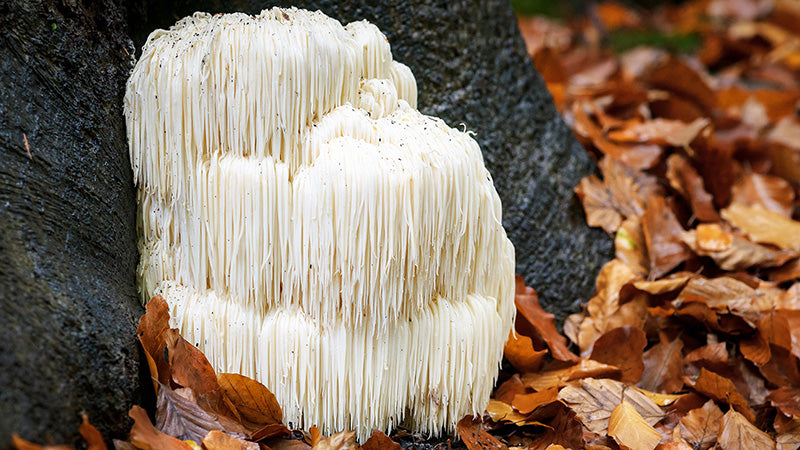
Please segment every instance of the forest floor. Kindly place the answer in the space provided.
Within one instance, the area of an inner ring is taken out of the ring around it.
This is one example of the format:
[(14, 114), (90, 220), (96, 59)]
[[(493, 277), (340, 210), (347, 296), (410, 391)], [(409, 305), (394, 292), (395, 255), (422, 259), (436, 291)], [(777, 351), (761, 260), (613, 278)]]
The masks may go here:
[[(595, 295), (557, 331), (553, 317), (539, 306), (535, 291), (518, 280), (516, 331), (504, 348), (507, 361), (483, 418), (464, 417), (457, 428), (461, 442), (432, 441), (402, 430), (389, 437), (377, 431), (362, 448), (435, 447), (557, 449), (797, 449), (800, 445), (800, 213), (800, 1), (694, 0), (647, 11), (612, 3), (599, 3), (583, 15), (567, 21), (538, 16), (520, 17), (519, 24), (531, 56), (563, 117), (598, 164), (598, 174), (585, 177), (575, 189), (591, 226), (602, 227), (615, 242), (616, 256), (600, 270)], [(130, 410), (135, 423), (128, 442), (114, 442), (121, 449), (357, 448), (353, 433), (344, 431), (326, 439), (317, 429), (288, 431), (280, 422), (280, 409), (266, 387), (240, 376), (216, 375), (202, 354), (168, 327), (165, 303), (154, 301), (140, 324), (139, 337), (149, 357), (168, 350), (170, 362), (149, 359), (158, 394), (158, 429), (140, 407)], [(81, 429), (90, 449), (106, 448), (99, 435), (87, 421)], [(17, 438), (19, 449), (42, 449)]]

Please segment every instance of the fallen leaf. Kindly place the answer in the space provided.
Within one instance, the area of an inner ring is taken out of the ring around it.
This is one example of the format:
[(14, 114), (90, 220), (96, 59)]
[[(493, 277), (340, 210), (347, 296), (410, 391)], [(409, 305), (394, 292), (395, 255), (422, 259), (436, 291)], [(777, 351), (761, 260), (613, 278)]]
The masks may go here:
[(790, 417), (796, 418), (800, 418), (800, 387), (783, 386), (772, 391), (767, 398), (770, 402), (771, 405), (777, 408), (784, 414)]
[[(169, 330), (169, 307), (163, 298), (159, 295), (152, 298), (146, 305), (146, 312), (140, 319), (137, 331), (138, 337), (147, 357), (152, 378), (162, 384), (169, 385), (171, 375), (169, 367), (169, 360), (163, 355), (166, 347), (166, 334)], [(157, 389), (157, 382), (153, 384)]]
[(758, 311), (768, 311), (775, 305), (780, 295), (780, 290), (772, 289), (768, 287), (754, 289), (742, 282), (731, 277), (726, 276), (710, 279), (700, 277), (696, 277), (690, 280), (673, 303), (679, 306), (682, 302), (692, 299), (702, 298), (709, 307), (719, 310)]
[(212, 430), (222, 430), (235, 436), (241, 438), (247, 437), (247, 431), (241, 424), (227, 417), (216, 414), (211, 414), (197, 404), (194, 394), (190, 388), (183, 388), (175, 391), (161, 384), (157, 394), (156, 419), (156, 427), (163, 432), (178, 439), (199, 442)]
[(709, 194), (704, 185), (703, 180), (692, 165), (683, 157), (676, 153), (674, 153), (667, 158), (667, 176), (671, 186), (687, 200), (695, 216), (701, 221), (708, 222), (717, 221), (720, 219), (713, 202), (713, 197)]
[(800, 258), (796, 258), (791, 260), (782, 266), (770, 271), (769, 274), (769, 280), (780, 283), (797, 279), (800, 279)]
[(525, 425), (529, 424), (529, 415), (520, 413), (514, 410), (512, 406), (508, 403), (491, 398), (486, 408), (486, 412), (491, 420), (496, 423), (505, 422), (509, 422), (518, 425)]
[(207, 450), (260, 450), (258, 443), (246, 441), (230, 435), (218, 430), (213, 430), (206, 435), (202, 442), (203, 447)]
[(620, 445), (627, 447), (633, 450), (652, 450), (657, 446), (660, 441), (661, 437), (660, 433), (644, 420), (634, 407), (631, 406), (627, 401), (623, 400), (619, 405), (615, 407), (610, 416), (608, 427), (608, 435), (613, 437)]
[(724, 449), (741, 449), (746, 450), (751, 449), (755, 450), (774, 449), (776, 445), (774, 441), (765, 433), (757, 428), (744, 416), (731, 408), (723, 417), (719, 433), (719, 445)]
[(164, 332), (164, 337), (167, 347), (166, 351), (169, 357), (169, 364), (173, 382), (180, 386), (191, 388), (198, 397), (213, 394), (219, 391), (219, 386), (214, 369), (200, 350), (181, 337), (178, 330), (173, 328)]
[(655, 119), (633, 124), (621, 129), (610, 131), (608, 134), (609, 139), (619, 142), (632, 142), (649, 143), (666, 146), (687, 147), (696, 138), (700, 131), (709, 125), (709, 120), (702, 118), (698, 118), (690, 123), (686, 123), (682, 121), (660, 118)]
[(683, 357), (682, 353), (683, 343), (680, 339), (675, 339), (669, 342), (663, 334), (659, 343), (652, 347), (643, 354), (643, 358), (644, 370), (641, 378), (637, 384), (638, 387), (651, 391), (672, 393), (679, 391), (683, 386), (682, 373)]
[(797, 256), (797, 252), (774, 250), (750, 241), (725, 231), (717, 224), (699, 224), (697, 229), (685, 232), (680, 236), (684, 243), (697, 255), (711, 257), (720, 268), (727, 271), (744, 270), (753, 267), (773, 267), (780, 266)]
[(777, 414), (774, 423), (774, 427), (777, 433), (776, 440), (778, 450), (797, 450), (800, 446), (800, 419), (791, 419), (779, 414)]
[(461, 438), (468, 450), (499, 449), (507, 449), (506, 445), (502, 443), (483, 429), (478, 421), (474, 420), (472, 416), (466, 416), (457, 423), (457, 431), (460, 438)]
[(378, 430), (374, 430), (372, 434), (362, 446), (360, 447), (365, 450), (401, 450), (402, 446), (398, 443), (394, 441), (385, 434)]
[(713, 401), (710, 400), (704, 404), (702, 408), (693, 409), (680, 419), (679, 428), (682, 438), (688, 442), (694, 449), (701, 450), (706, 450), (716, 443), (723, 416), (722, 412)]
[(82, 423), (79, 428), (79, 431), (81, 435), (86, 442), (87, 450), (106, 450), (107, 447), (99, 430), (90, 423), (86, 414), (82, 414)]
[(530, 392), (523, 383), (518, 372), (511, 376), (511, 377), (496, 388), (492, 395), (494, 399), (510, 404), (516, 395), (528, 393)]
[(135, 404), (129, 412), (129, 416), (134, 420), (134, 424), (130, 432), (130, 442), (137, 448), (143, 450), (193, 450), (191, 446), (181, 440), (168, 435), (160, 431), (153, 426), (145, 410)]
[(697, 391), (715, 400), (727, 403), (734, 409), (744, 415), (750, 422), (755, 421), (755, 415), (749, 406), (746, 400), (737, 389), (734, 383), (730, 380), (702, 367), (699, 377), (695, 380), (688, 379), (687, 383)]
[(633, 284), (635, 288), (653, 295), (659, 295), (676, 291), (684, 287), (689, 280), (694, 277), (694, 274), (685, 272), (680, 272), (658, 280), (648, 281), (650, 280), (639, 280), (634, 282)]
[(629, 326), (623, 326), (608, 331), (594, 342), (590, 359), (606, 364), (618, 367), (621, 372), (620, 381), (627, 383), (637, 383), (644, 372), (643, 351), (647, 344), (646, 334), (640, 329)]
[(315, 450), (329, 450), (352, 449), (358, 449), (359, 445), (356, 441), (356, 431), (343, 431), (326, 438), (321, 436), (311, 448)]
[(244, 376), (232, 373), (223, 373), (217, 377), (220, 388), (232, 403), (243, 419), (252, 423), (262, 425), (282, 423), (283, 414), (281, 408), (272, 392), (259, 382)]
[(625, 399), (644, 419), (651, 426), (663, 418), (665, 413), (656, 404), (635, 388), (631, 388), (620, 382), (608, 379), (597, 379), (589, 378), (570, 383), (559, 392), (558, 398), (573, 410), (581, 421), (590, 431), (600, 434), (606, 434), (609, 424), (609, 419), (613, 410)]
[(732, 203), (738, 203), (748, 206), (759, 205), (768, 210), (776, 212), (787, 218), (791, 218), (795, 197), (795, 193), (790, 183), (779, 177), (749, 172), (743, 175), (732, 188)]
[(541, 391), (556, 387), (564, 386), (567, 382), (577, 380), (584, 378), (599, 378), (603, 377), (616, 378), (620, 377), (621, 373), (619, 368), (605, 364), (589, 359), (582, 359), (578, 364), (566, 368), (541, 372), (525, 374), (521, 377), (523, 384), (536, 390)]
[(704, 116), (709, 117), (717, 104), (716, 96), (703, 77), (680, 58), (672, 57), (661, 65), (654, 67), (647, 77), (646, 80), (651, 86), (671, 92), (695, 104), (704, 112)]
[(555, 324), (555, 315), (547, 312), (539, 305), (538, 296), (533, 288), (525, 286), (522, 276), (516, 275), (516, 286), (515, 303), (518, 311), (534, 328), (544, 340), (554, 358), (563, 361), (576, 361), (580, 358), (568, 350), (566, 338), (557, 331)]
[(548, 351), (546, 350), (537, 351), (534, 347), (531, 338), (518, 332), (510, 331), (508, 339), (504, 346), (504, 357), (521, 373), (533, 372), (539, 370), (544, 362)]
[(691, 255), (690, 251), (682, 242), (680, 236), (684, 231), (671, 209), (668, 208), (663, 198), (654, 196), (648, 203), (642, 219), (642, 224), (649, 257), (650, 279), (660, 278), (686, 260)]
[(530, 450), (549, 449), (554, 450), (559, 447), (573, 449), (579, 449), (584, 447), (583, 426), (571, 409), (557, 401), (554, 405), (553, 416), (547, 423), (543, 433), (527, 448)]
[(788, 219), (779, 213), (765, 209), (760, 205), (747, 206), (736, 202), (722, 211), (722, 217), (727, 221), (748, 235), (753, 241), (763, 243), (772, 244), (785, 250), (800, 251), (800, 222)]
[(522, 414), (528, 414), (532, 412), (540, 406), (556, 401), (558, 394), (558, 387), (553, 387), (542, 391), (531, 393), (519, 394), (515, 396), (511, 404), (518, 411)]

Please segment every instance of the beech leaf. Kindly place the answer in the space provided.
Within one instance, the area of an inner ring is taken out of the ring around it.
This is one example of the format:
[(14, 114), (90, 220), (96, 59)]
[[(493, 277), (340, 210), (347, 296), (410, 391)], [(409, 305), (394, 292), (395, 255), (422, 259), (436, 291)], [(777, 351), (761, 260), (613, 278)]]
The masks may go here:
[(457, 423), (457, 431), (459, 436), (468, 450), (481, 450), (490, 449), (507, 450), (507, 446), (499, 441), (499, 440), (482, 429), (480, 422), (476, 421), (472, 416), (466, 416)]
[(137, 448), (143, 450), (193, 450), (191, 446), (181, 440), (164, 433), (160, 431), (153, 426), (145, 410), (135, 404), (129, 412), (129, 416), (134, 420), (134, 424), (130, 432), (130, 442)]
[(240, 414), (242, 418), (250, 422), (261, 425), (282, 423), (283, 415), (281, 408), (272, 392), (259, 382), (244, 376), (232, 373), (224, 373), (217, 376), (219, 386)]
[(746, 417), (731, 408), (723, 417), (719, 433), (719, 445), (724, 449), (761, 450), (776, 448), (775, 442), (765, 433), (754, 426)]
[(666, 342), (662, 337), (662, 341), (645, 352), (643, 356), (644, 371), (640, 380), (636, 385), (644, 389), (657, 392), (665, 392), (669, 393), (679, 391), (683, 386), (682, 376), (683, 354), (682, 356), (683, 342), (679, 339), (675, 339), (670, 342)]
[(207, 450), (260, 450), (259, 444), (243, 440), (218, 430), (215, 430), (208, 433), (202, 441), (203, 447)]
[(735, 203), (722, 211), (722, 217), (727, 221), (748, 235), (753, 241), (762, 243), (771, 244), (785, 250), (800, 251), (800, 222), (786, 218), (782, 214), (768, 210), (760, 205), (747, 206), (739, 203)]
[(164, 433), (182, 440), (191, 440), (199, 443), (211, 430), (221, 430), (240, 438), (247, 437), (247, 432), (242, 425), (229, 418), (215, 414), (210, 414), (198, 405), (190, 388), (183, 388), (176, 391), (162, 385), (158, 391), (156, 414), (156, 427)]
[(646, 334), (640, 329), (629, 326), (624, 326), (610, 330), (595, 341), (590, 358), (600, 362), (618, 367), (621, 372), (620, 381), (627, 383), (637, 383), (644, 372), (643, 351), (647, 344)]
[(378, 430), (374, 430), (372, 434), (368, 439), (361, 447), (363, 450), (401, 450), (402, 446), (398, 443), (394, 441), (385, 434)]
[(729, 379), (715, 373), (702, 367), (700, 374), (696, 381), (687, 381), (696, 391), (705, 395), (715, 400), (729, 404), (734, 409), (738, 411), (751, 421), (755, 421), (755, 415), (749, 406), (747, 401), (737, 389), (735, 384)]
[(692, 447), (698, 450), (704, 450), (709, 448), (716, 442), (723, 415), (722, 411), (717, 406), (713, 401), (709, 400), (700, 408), (694, 409), (681, 418), (679, 425), (682, 438), (692, 445)]
[(644, 420), (640, 414), (627, 401), (623, 400), (619, 405), (615, 407), (610, 416), (608, 428), (608, 435), (613, 437), (619, 444), (634, 450), (653, 450), (658, 444), (661, 438), (660, 433)]

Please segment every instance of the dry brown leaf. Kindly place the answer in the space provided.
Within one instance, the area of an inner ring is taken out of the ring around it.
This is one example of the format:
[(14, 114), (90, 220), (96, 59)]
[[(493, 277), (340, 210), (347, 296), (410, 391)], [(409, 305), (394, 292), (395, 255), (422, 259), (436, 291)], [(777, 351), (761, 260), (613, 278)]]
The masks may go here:
[(528, 419), (529, 415), (520, 413), (514, 410), (512, 406), (508, 403), (491, 398), (486, 408), (486, 412), (491, 420), (496, 423), (505, 422), (509, 422), (520, 426), (529, 424)]
[(591, 227), (602, 227), (607, 233), (611, 234), (616, 232), (622, 222), (623, 218), (613, 201), (610, 191), (606, 187), (604, 183), (595, 175), (589, 175), (581, 180), (575, 191), (583, 206), (587, 222)]
[(220, 388), (232, 403), (243, 419), (252, 423), (262, 425), (282, 423), (282, 410), (275, 397), (263, 384), (242, 375), (230, 373), (225, 373), (218, 376), (218, 383)]
[(697, 136), (703, 128), (707, 127), (709, 123), (708, 119), (700, 118), (688, 123), (678, 120), (674, 120), (659, 118), (643, 122), (631, 124), (624, 128), (611, 131), (607, 134), (609, 139), (622, 143), (638, 142), (641, 143), (648, 143), (666, 146), (685, 147), (689, 145)]
[(664, 412), (651, 400), (641, 392), (618, 381), (607, 379), (595, 379), (589, 378), (570, 383), (560, 391), (558, 398), (574, 410), (580, 420), (590, 431), (600, 434), (606, 434), (612, 412), (624, 399), (641, 415), (648, 424), (652, 426), (664, 417)]
[(767, 311), (773, 308), (781, 294), (780, 290), (766, 286), (762, 288), (754, 289), (748, 285), (731, 277), (726, 276), (713, 279), (698, 277), (691, 279), (684, 288), (674, 302), (677, 306), (691, 299), (702, 298), (709, 307), (719, 310), (725, 310), (730, 309), (740, 311)]
[(605, 364), (589, 359), (582, 359), (578, 364), (565, 368), (561, 369), (524, 374), (521, 378), (523, 384), (536, 390), (541, 391), (556, 387), (564, 386), (569, 381), (578, 380), (584, 378), (599, 378), (603, 377), (614, 378), (619, 378), (621, 373), (619, 368)]
[(783, 386), (772, 391), (767, 398), (773, 406), (779, 409), (784, 414), (790, 417), (796, 418), (800, 418), (800, 387)]
[(106, 450), (107, 447), (99, 430), (90, 423), (86, 414), (82, 414), (82, 423), (79, 428), (79, 431), (81, 435), (86, 442), (87, 450)]
[(216, 414), (211, 414), (197, 404), (194, 394), (190, 388), (184, 388), (174, 391), (165, 385), (161, 385), (157, 393), (156, 426), (159, 430), (178, 439), (199, 442), (212, 430), (221, 430), (241, 438), (249, 436), (246, 429), (238, 422), (230, 418)]
[[(709, 117), (717, 104), (716, 96), (703, 77), (680, 58), (673, 57), (656, 67), (648, 74), (647, 81), (654, 87), (671, 92), (695, 104), (704, 112), (704, 116)], [(691, 117), (686, 120), (693, 120)]]
[(513, 407), (522, 414), (529, 414), (540, 406), (556, 401), (558, 396), (558, 387), (554, 387), (541, 391), (532, 393), (520, 394), (515, 396), (512, 402)]
[(181, 337), (177, 329), (171, 329), (164, 332), (165, 340), (169, 357), (169, 363), (173, 382), (181, 386), (191, 388), (198, 397), (214, 393), (219, 390), (219, 385), (213, 368), (201, 351)]
[(683, 157), (676, 153), (672, 153), (667, 160), (667, 177), (673, 189), (679, 192), (689, 203), (695, 216), (700, 220), (704, 222), (714, 222), (719, 220), (719, 215), (714, 207), (714, 199), (708, 192), (703, 184), (703, 180), (692, 165)]
[(521, 394), (529, 393), (531, 390), (526, 388), (521, 379), (519, 373), (516, 373), (496, 388), (492, 395), (492, 398), (510, 404), (516, 395)]
[(652, 281), (644, 280), (635, 281), (633, 284), (635, 288), (653, 295), (658, 295), (676, 291), (684, 287), (689, 280), (695, 276), (694, 274), (686, 272), (680, 272), (661, 279)]
[(731, 224), (744, 232), (755, 242), (771, 244), (785, 250), (800, 251), (800, 222), (788, 219), (779, 213), (765, 209), (760, 205), (747, 206), (736, 202), (722, 211), (722, 217)]
[(384, 433), (378, 430), (374, 430), (372, 434), (362, 446), (360, 447), (365, 450), (401, 450), (402, 446), (390, 438)]
[(723, 415), (722, 411), (717, 406), (713, 401), (710, 400), (704, 404), (702, 408), (693, 409), (683, 417), (680, 420), (679, 426), (681, 437), (698, 450), (705, 450), (713, 446), (716, 442)]
[(775, 442), (765, 433), (757, 428), (744, 416), (731, 408), (723, 417), (719, 433), (719, 444), (723, 449), (762, 450), (775, 448)]
[(634, 450), (652, 450), (657, 446), (660, 441), (661, 437), (660, 433), (644, 420), (634, 407), (631, 406), (627, 401), (623, 400), (619, 405), (615, 407), (610, 416), (608, 428), (608, 435), (613, 437), (619, 444)]
[[(150, 372), (153, 379), (165, 385), (169, 385), (171, 376), (169, 366), (169, 361), (164, 356), (164, 350), (166, 346), (166, 334), (169, 330), (169, 308), (165, 300), (160, 295), (152, 298), (146, 305), (146, 313), (140, 319), (137, 331), (138, 338), (145, 352), (150, 368)], [(157, 389), (157, 384), (154, 380), (154, 385)]]
[(777, 414), (774, 423), (774, 427), (777, 433), (776, 440), (778, 450), (797, 450), (800, 446), (800, 419), (791, 419), (779, 414)]
[(800, 258), (796, 258), (791, 260), (782, 266), (772, 270), (768, 274), (770, 281), (781, 283), (793, 280), (800, 279)]
[(641, 379), (637, 384), (640, 388), (652, 391), (669, 393), (679, 391), (683, 386), (682, 373), (683, 357), (682, 353), (683, 343), (680, 339), (675, 339), (669, 343), (663, 334), (659, 343), (645, 352), (643, 356), (644, 370)]
[(460, 438), (461, 438), (468, 450), (501, 449), (507, 450), (507, 446), (485, 431), (481, 426), (480, 422), (476, 421), (472, 416), (466, 416), (457, 423), (457, 431)]
[(765, 175), (751, 172), (743, 175), (732, 188), (732, 203), (737, 203), (749, 206), (756, 205), (760, 205), (766, 209), (779, 213), (787, 218), (791, 218), (795, 197), (795, 193), (790, 183), (783, 179), (772, 175)]
[(257, 443), (243, 440), (218, 430), (215, 430), (208, 433), (202, 441), (203, 447), (207, 450), (259, 450), (260, 448)]
[(531, 450), (550, 449), (554, 450), (559, 447), (563, 448), (576, 449), (584, 448), (583, 426), (572, 410), (559, 402), (552, 403), (553, 409), (552, 419), (546, 422), (544, 432), (527, 448)]
[(642, 217), (642, 225), (648, 252), (650, 273), (648, 278), (653, 279), (662, 277), (687, 259), (691, 254), (690, 250), (681, 242), (681, 235), (684, 231), (673, 212), (666, 204), (662, 197), (654, 197), (647, 203), (647, 207)]
[(330, 450), (353, 449), (358, 449), (359, 445), (356, 441), (356, 431), (343, 431), (333, 435), (330, 437), (326, 438), (320, 435), (318, 435), (312, 448), (314, 450)]
[(153, 426), (145, 410), (135, 404), (129, 412), (129, 416), (134, 420), (134, 424), (130, 432), (130, 442), (137, 448), (143, 450), (192, 450), (191, 446), (181, 440), (168, 435), (160, 431)]
[(725, 231), (717, 224), (699, 224), (697, 229), (684, 232), (681, 237), (684, 243), (698, 255), (711, 257), (720, 268), (727, 271), (744, 270), (753, 267), (773, 267), (780, 266), (797, 256), (796, 252), (774, 250), (750, 241)]
[(534, 347), (531, 338), (518, 332), (510, 331), (508, 340), (504, 346), (504, 357), (521, 373), (533, 372), (540, 369), (548, 352), (547, 350), (536, 351)]
[(623, 326), (608, 331), (594, 342), (590, 359), (606, 364), (618, 367), (621, 372), (620, 381), (627, 383), (637, 383), (644, 372), (643, 351), (647, 344), (646, 334), (640, 329), (629, 326)]
[(547, 312), (540, 306), (537, 295), (534, 289), (525, 286), (522, 276), (516, 275), (516, 286), (515, 303), (518, 311), (533, 327), (539, 334), (545, 342), (554, 358), (563, 361), (569, 361), (576, 362), (579, 358), (567, 349), (567, 339), (557, 331), (555, 324), (555, 316), (551, 313)]
[(695, 380), (687, 379), (687, 383), (697, 391), (715, 400), (727, 403), (734, 409), (738, 411), (751, 421), (755, 421), (755, 415), (749, 406), (747, 401), (737, 389), (735, 384), (731, 380), (706, 369), (702, 367), (699, 377)]

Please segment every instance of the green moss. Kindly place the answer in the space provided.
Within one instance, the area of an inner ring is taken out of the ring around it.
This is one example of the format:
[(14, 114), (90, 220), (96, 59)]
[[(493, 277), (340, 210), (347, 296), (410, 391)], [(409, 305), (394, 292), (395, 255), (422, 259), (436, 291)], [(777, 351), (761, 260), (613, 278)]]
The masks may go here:
[(618, 29), (609, 33), (608, 38), (608, 45), (617, 52), (622, 52), (638, 46), (647, 46), (665, 49), (675, 52), (688, 54), (697, 51), (702, 44), (702, 39), (697, 33), (681, 34), (667, 33), (651, 30)]

